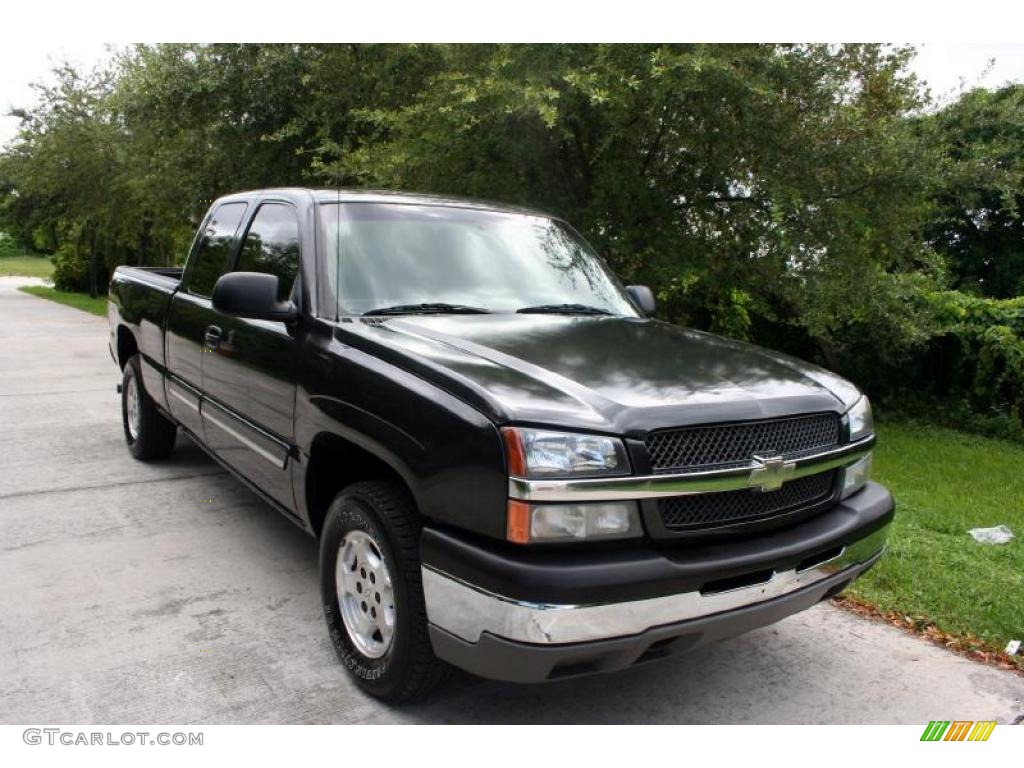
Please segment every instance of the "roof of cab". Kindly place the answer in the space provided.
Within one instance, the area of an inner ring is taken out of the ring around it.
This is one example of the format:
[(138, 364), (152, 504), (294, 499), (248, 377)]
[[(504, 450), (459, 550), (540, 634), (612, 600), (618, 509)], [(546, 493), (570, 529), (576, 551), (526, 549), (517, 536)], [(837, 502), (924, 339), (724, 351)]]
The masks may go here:
[(287, 187), (252, 190), (222, 196), (219, 200), (224, 201), (234, 198), (250, 198), (257, 195), (279, 194), (283, 197), (290, 198), (309, 195), (318, 203), (351, 202), (441, 206), (463, 208), (555, 218), (551, 215), (542, 211), (522, 206), (483, 200), (450, 196), (383, 190), (357, 189), (336, 189)]

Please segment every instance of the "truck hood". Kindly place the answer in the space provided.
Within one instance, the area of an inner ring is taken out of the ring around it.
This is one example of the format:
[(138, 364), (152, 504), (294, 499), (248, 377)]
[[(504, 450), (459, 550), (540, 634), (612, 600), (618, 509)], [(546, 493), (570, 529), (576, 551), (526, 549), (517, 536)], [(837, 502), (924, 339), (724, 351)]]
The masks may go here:
[(790, 356), (729, 339), (645, 318), (549, 315), (493, 315), (409, 316), (356, 320), (338, 325), (338, 340), (374, 354), (473, 404), (498, 423), (519, 422), (604, 431), (641, 437), (652, 428), (710, 422), (754, 419), (809, 412), (844, 411), (860, 396), (856, 388), (840, 377)]

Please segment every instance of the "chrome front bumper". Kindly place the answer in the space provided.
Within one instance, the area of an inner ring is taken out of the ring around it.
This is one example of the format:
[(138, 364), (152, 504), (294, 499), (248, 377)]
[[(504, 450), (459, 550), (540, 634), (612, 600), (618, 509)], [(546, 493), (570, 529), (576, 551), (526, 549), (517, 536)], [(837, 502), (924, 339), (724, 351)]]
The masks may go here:
[(888, 525), (827, 555), (827, 559), (806, 564), (803, 568), (760, 574), (756, 582), (730, 589), (716, 590), (713, 584), (688, 592), (632, 601), (578, 605), (523, 602), (486, 591), (429, 566), (422, 566), (422, 578), (429, 624), (466, 643), (476, 644), (485, 634), (517, 643), (548, 645), (583, 643), (641, 634), (651, 629), (755, 606), (822, 583), (848, 570), (851, 581), (883, 552)]

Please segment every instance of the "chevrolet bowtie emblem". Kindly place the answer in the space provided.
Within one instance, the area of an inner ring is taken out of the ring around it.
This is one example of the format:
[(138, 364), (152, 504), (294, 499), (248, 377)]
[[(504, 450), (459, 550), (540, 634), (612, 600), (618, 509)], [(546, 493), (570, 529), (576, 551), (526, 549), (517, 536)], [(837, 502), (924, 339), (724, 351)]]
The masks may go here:
[(751, 470), (747, 483), (752, 487), (759, 487), (762, 492), (776, 491), (794, 474), (796, 467), (796, 462), (786, 462), (782, 456), (770, 456), (754, 455), (753, 460), (757, 466)]

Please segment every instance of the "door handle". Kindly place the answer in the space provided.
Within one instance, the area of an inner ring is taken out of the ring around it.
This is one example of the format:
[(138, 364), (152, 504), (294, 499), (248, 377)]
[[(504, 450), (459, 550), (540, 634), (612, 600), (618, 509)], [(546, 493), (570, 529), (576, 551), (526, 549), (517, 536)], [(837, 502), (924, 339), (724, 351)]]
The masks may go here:
[(218, 346), (222, 337), (222, 331), (220, 327), (213, 325), (207, 327), (205, 334), (205, 338), (206, 346), (210, 348), (214, 348)]

